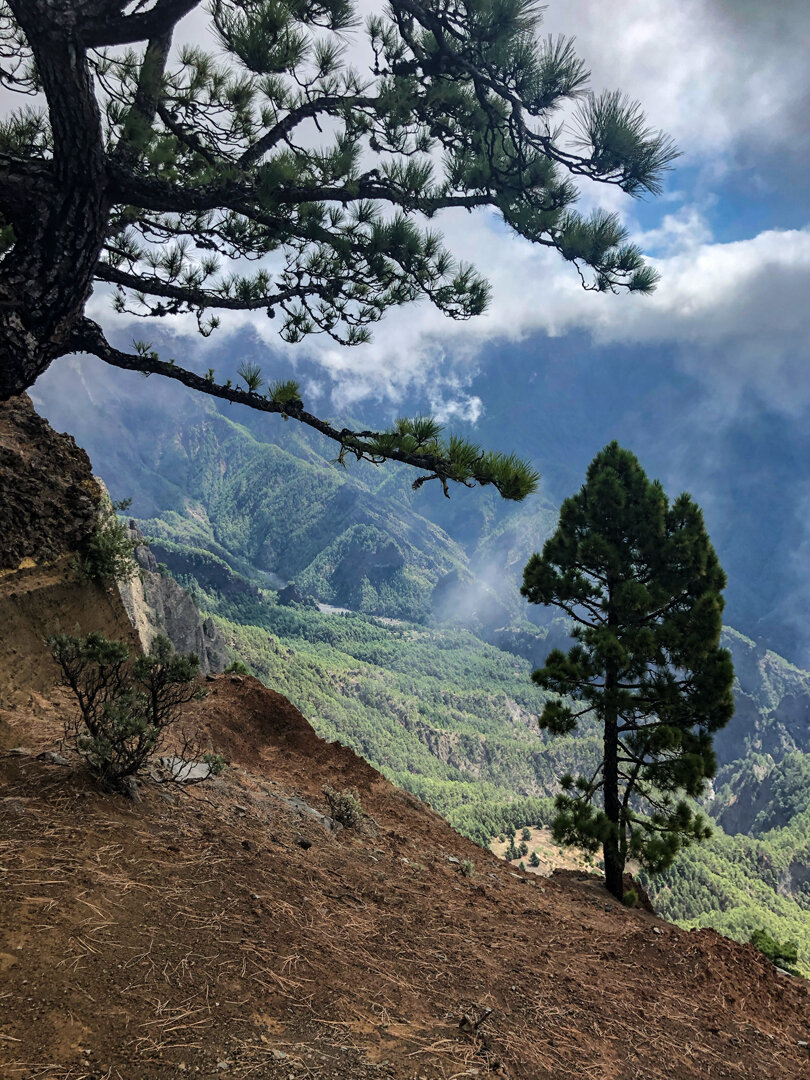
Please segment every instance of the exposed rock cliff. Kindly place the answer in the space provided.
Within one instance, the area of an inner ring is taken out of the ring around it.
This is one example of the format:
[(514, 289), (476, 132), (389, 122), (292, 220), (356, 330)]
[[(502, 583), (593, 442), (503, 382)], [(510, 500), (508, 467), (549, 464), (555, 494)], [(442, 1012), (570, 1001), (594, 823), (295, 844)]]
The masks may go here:
[(227, 651), (225, 642), (210, 618), (202, 618), (190, 595), (167, 572), (161, 572), (156, 559), (135, 524), (130, 522), (130, 535), (137, 545), (133, 551), (140, 570), (128, 581), (119, 582), (118, 588), (125, 608), (145, 650), (148, 650), (157, 635), (165, 634), (179, 653), (195, 652), (199, 658), (201, 669), (206, 673), (221, 672), (227, 664)]
[(94, 530), (101, 493), (93, 478), (89, 457), (69, 435), (56, 433), (35, 411), (29, 396), (22, 395), (0, 404), (0, 569), (16, 570), (20, 567), (53, 562), (67, 553), (78, 551)]
[[(227, 662), (226, 646), (210, 619), (203, 620), (189, 595), (172, 578), (159, 573), (153, 554), (142, 544), (135, 551), (140, 573), (120, 587), (126, 615), (112, 590), (74, 580), (72, 562), (97, 528), (99, 507), (105, 496), (104, 485), (93, 476), (90, 459), (69, 435), (58, 434), (35, 411), (27, 394), (0, 404), (0, 649), (6, 661), (0, 660), (0, 701), (11, 702), (28, 697), (26, 688), (51, 685), (54, 674), (44, 638), (58, 632), (85, 634), (93, 629), (148, 649), (157, 633), (165, 633), (179, 652), (196, 652), (204, 672), (220, 672)], [(132, 634), (127, 617), (138, 635)]]

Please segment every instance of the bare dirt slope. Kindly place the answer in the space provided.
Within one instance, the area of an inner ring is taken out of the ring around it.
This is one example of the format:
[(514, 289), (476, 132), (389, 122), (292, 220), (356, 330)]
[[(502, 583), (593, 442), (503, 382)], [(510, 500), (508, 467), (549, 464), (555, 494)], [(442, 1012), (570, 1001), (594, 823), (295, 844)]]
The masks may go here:
[[(14, 734), (31, 752), (0, 757), (0, 1076), (14, 1080), (166, 1080), (182, 1076), (333, 1080), (486, 1077), (532, 1078), (806, 1080), (810, 1072), (810, 998), (806, 982), (781, 975), (751, 947), (735, 944), (710, 931), (685, 933), (644, 912), (622, 909), (592, 880), (546, 880), (520, 873), (456, 835), (436, 814), (390, 784), (347, 749), (321, 741), (290, 703), (252, 679), (208, 681), (209, 697), (189, 708), (192, 720), (233, 763), (224, 777), (180, 795), (145, 783), (140, 804), (98, 794), (78, 770), (37, 759), (36, 753), (57, 731), (59, 704), (32, 721), (14, 713)], [(361, 830), (328, 831), (293, 798), (325, 812), (322, 784), (358, 788), (366, 814)], [(460, 871), (465, 858), (476, 863), (473, 877)], [(487, 1008), (493, 1011), (476, 1031), (473, 1026)]]
[(34, 566), (14, 571), (0, 571), (0, 707), (29, 709), (36, 706), (38, 695), (49, 695), (58, 672), (44, 641), (48, 635), (59, 633), (84, 635), (96, 630), (111, 638), (127, 641), (133, 651), (140, 650), (138, 638), (126, 615), (117, 592), (85, 582), (77, 582), (70, 568), (71, 556), (67, 556), (48, 566)]
[[(71, 565), (96, 528), (102, 491), (93, 477), (89, 458), (70, 436), (56, 433), (35, 411), (27, 394), (0, 403), (0, 707), (37, 709), (40, 695), (48, 695), (57, 673), (44, 642), (48, 635), (56, 633), (88, 634), (92, 629), (126, 641), (136, 650), (140, 646), (116, 592), (77, 580)], [(0, 721), (0, 749), (11, 736), (7, 726)]]

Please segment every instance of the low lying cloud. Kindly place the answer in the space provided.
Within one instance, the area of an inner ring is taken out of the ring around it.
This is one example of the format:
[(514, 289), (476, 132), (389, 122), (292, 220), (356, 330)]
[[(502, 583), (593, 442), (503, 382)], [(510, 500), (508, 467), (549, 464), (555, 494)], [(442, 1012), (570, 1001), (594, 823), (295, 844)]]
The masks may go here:
[[(276, 368), (294, 369), (299, 359), (313, 360), (329, 379), (335, 405), (344, 409), (372, 397), (393, 403), (418, 393), (440, 413), (474, 418), (480, 408), (464, 391), (493, 344), (520, 341), (536, 333), (553, 337), (586, 330), (598, 345), (644, 344), (673, 347), (683, 368), (735, 398), (753, 390), (764, 402), (794, 414), (810, 405), (810, 304), (810, 229), (763, 232), (753, 238), (727, 243), (713, 243), (703, 218), (693, 207), (664, 219), (659, 229), (640, 237), (650, 249), (666, 252), (653, 259), (663, 278), (654, 296), (600, 295), (583, 291), (575, 272), (556, 255), (505, 233), (492, 215), (449, 216), (442, 222), (449, 244), (460, 257), (476, 262), (493, 284), (493, 301), (486, 314), (468, 322), (453, 322), (424, 301), (391, 311), (376, 328), (372, 344), (348, 349), (318, 337), (296, 346), (283, 346), (271, 321), (251, 313), (224, 313), (222, 329), (207, 343), (200, 340), (189, 321), (174, 321), (179, 346), (204, 363), (207, 350), (221, 348), (227, 335), (248, 329), (266, 346)], [(101, 296), (93, 304), (94, 314), (110, 313)]]

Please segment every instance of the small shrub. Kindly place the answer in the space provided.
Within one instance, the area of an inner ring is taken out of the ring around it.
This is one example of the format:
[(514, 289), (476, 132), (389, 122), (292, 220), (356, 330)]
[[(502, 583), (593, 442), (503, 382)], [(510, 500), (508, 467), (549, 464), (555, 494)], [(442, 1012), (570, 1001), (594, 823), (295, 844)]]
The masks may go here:
[(171, 571), (167, 564), (163, 562), (158, 562), (156, 565), (156, 571), (160, 576), (167, 577), (172, 577)]
[(519, 864), (519, 869), (523, 871), (527, 870), (525, 864), (523, 860), (522, 859)]
[(63, 684), (71, 689), (79, 706), (78, 714), (65, 722), (65, 734), (105, 789), (126, 792), (128, 780), (142, 769), (149, 757), (160, 750), (166, 730), (179, 719), (181, 706), (201, 694), (194, 684), (198, 671), (198, 658), (193, 654), (176, 656), (168, 639), (162, 636), (156, 638), (149, 653), (130, 663), (128, 646), (123, 642), (108, 640), (97, 632), (83, 638), (59, 635), (48, 639), (48, 644), (61, 671)]
[(119, 580), (130, 579), (137, 567), (133, 553), (137, 544), (130, 536), (125, 524), (119, 520), (117, 513), (128, 508), (130, 500), (112, 502), (106, 498), (101, 502), (97, 527), (74, 562), (74, 567), (79, 578), (110, 585)]
[(623, 905), (629, 908), (635, 908), (638, 904), (638, 894), (636, 890), (631, 888), (624, 892), (622, 899)]
[(751, 935), (749, 940), (754, 945), (774, 964), (794, 974), (799, 974), (795, 966), (798, 960), (798, 944), (790, 939), (780, 943), (765, 930), (755, 930)]
[(529, 860), (529, 865), (534, 868), (540, 866), (540, 859), (536, 850), (533, 850)]
[(201, 755), (200, 761), (209, 766), (211, 776), (217, 776), (226, 770), (228, 766), (223, 756), (218, 753), (206, 752)]
[(469, 878), (473, 877), (475, 873), (475, 865), (473, 860), (467, 859), (463, 859), (459, 865), (459, 870), (462, 875)]
[(224, 670), (223, 674), (235, 674), (245, 676), (250, 674), (249, 670), (242, 660), (237, 659), (231, 662)]
[(328, 804), (331, 817), (346, 828), (356, 828), (361, 824), (363, 817), (363, 810), (359, 795), (355, 787), (339, 791), (328, 785), (324, 785), (322, 789)]

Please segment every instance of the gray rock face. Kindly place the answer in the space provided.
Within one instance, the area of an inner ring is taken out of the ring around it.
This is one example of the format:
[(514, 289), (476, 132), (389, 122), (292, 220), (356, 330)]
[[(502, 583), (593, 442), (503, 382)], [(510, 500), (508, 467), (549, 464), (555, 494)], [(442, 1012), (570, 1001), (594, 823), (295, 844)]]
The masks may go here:
[(205, 762), (188, 761), (179, 756), (159, 757), (160, 764), (167, 769), (173, 780), (182, 783), (195, 783), (209, 778), (212, 773), (212, 766)]
[(130, 523), (130, 534), (137, 544), (134, 553), (140, 571), (128, 581), (118, 583), (119, 591), (128, 615), (139, 636), (145, 650), (149, 649), (156, 636), (163, 634), (170, 640), (178, 653), (195, 653), (199, 658), (201, 670), (205, 673), (221, 672), (227, 664), (227, 650), (224, 640), (210, 618), (203, 618), (189, 595), (172, 577), (159, 572), (157, 562), (139, 530)]

